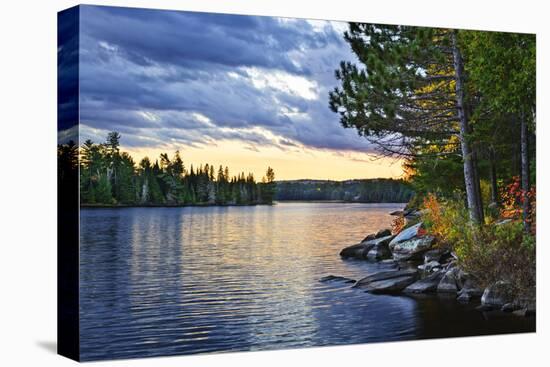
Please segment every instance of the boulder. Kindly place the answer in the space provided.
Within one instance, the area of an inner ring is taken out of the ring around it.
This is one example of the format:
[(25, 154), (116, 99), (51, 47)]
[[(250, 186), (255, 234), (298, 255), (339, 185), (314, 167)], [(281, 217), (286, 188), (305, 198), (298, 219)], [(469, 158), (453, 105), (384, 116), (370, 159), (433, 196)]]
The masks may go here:
[(517, 303), (512, 302), (504, 304), (501, 308), (501, 311), (506, 312), (513, 312), (521, 308), (520, 307)]
[[(340, 252), (340, 256), (345, 258), (349, 258), (366, 259), (368, 254), (370, 250), (376, 247), (378, 248), (387, 247), (389, 242), (395, 237), (391, 235), (384, 237), (378, 238), (374, 238), (345, 248)], [(380, 252), (384, 250), (381, 249)]]
[(388, 294), (397, 293), (401, 291), (411, 284), (414, 283), (417, 278), (416, 275), (411, 275), (407, 276), (404, 276), (393, 278), (376, 281), (372, 282), (362, 288), (365, 288), (367, 292), (371, 293), (380, 294)]
[(363, 243), (364, 242), (344, 248), (340, 253), (340, 256), (344, 258), (350, 258), (365, 259), (368, 253), (374, 246), (374, 244), (370, 244), (367, 242)]
[(387, 259), (392, 257), (392, 254), (388, 247), (387, 243), (385, 246), (376, 246), (369, 251), (366, 257), (370, 260), (377, 261)]
[(442, 256), (443, 252), (443, 250), (438, 248), (436, 248), (426, 252), (424, 255), (424, 263), (428, 263), (434, 261), (435, 261), (439, 262)]
[(450, 260), (452, 261), (447, 262), (449, 263), (443, 264), (445, 270), (449, 270), (456, 267), (457, 265), (457, 264), (456, 260)]
[(471, 298), (469, 294), (465, 293), (459, 292), (459, 294), (457, 298), (457, 301), (462, 303), (466, 303), (470, 302)]
[(513, 303), (514, 299), (513, 295), (510, 289), (510, 283), (503, 281), (498, 281), (485, 289), (481, 297), (481, 304), (487, 306), (495, 308), (500, 308), (504, 305), (508, 303)]
[(370, 234), (365, 237), (361, 242), (366, 242), (372, 240), (376, 238), (376, 234), (372, 233), (374, 234)]
[(450, 253), (447, 249), (439, 248), (434, 248), (424, 253), (424, 262), (427, 263), (432, 261), (436, 261), (442, 264), (447, 263), (450, 258), (452, 257)]
[(389, 215), (394, 216), (403, 216), (404, 212), (403, 210), (398, 210), (396, 211), (390, 212)]
[(464, 282), (462, 288), (458, 293), (458, 297), (457, 300), (461, 302), (468, 302), (474, 299), (478, 299), (483, 295), (483, 290), (477, 286), (476, 282), (470, 277), (467, 277)]
[(422, 227), (423, 223), (422, 222), (417, 224), (403, 230), (396, 235), (390, 243), (389, 246), (391, 251), (393, 251), (393, 248), (398, 244), (402, 242), (408, 241), (420, 235), (421, 235)]
[(363, 278), (357, 281), (353, 288), (368, 288), (371, 283), (386, 280), (397, 278), (408, 277), (412, 277), (417, 278), (418, 271), (414, 269), (406, 269), (404, 270), (385, 270), (370, 274)]
[(437, 287), (437, 292), (442, 293), (456, 293), (459, 289), (457, 282), (457, 277), (458, 269), (456, 266), (445, 272), (439, 283)]
[(350, 283), (355, 283), (356, 281), (352, 279), (340, 276), (329, 275), (320, 279), (320, 282), (341, 281), (339, 282)]
[(369, 241), (369, 243), (373, 243), (374, 245), (367, 254), (367, 258), (370, 260), (381, 260), (390, 258), (393, 255), (389, 249), (389, 242), (394, 237), (390, 235), (385, 237), (378, 238), (374, 240)]
[(428, 293), (436, 291), (439, 283), (444, 274), (441, 270), (432, 274), (427, 277), (423, 279), (417, 281), (408, 286), (404, 290), (404, 292), (409, 293)]
[(399, 261), (405, 261), (417, 259), (422, 257), (423, 253), (430, 249), (434, 241), (434, 236), (424, 236), (422, 237), (414, 238), (404, 241), (395, 244), (392, 249), (390, 242), (390, 250), (392, 251), (394, 260)]
[(380, 237), (364, 242), (366, 244), (370, 244), (374, 246), (389, 246), (390, 241), (394, 238), (394, 236), (390, 234), (390, 235), (384, 237)]
[(375, 238), (380, 238), (390, 236), (392, 235), (392, 233), (390, 229), (381, 229), (383, 230), (379, 230), (375, 235)]
[(432, 261), (428, 262), (418, 266), (418, 269), (425, 272), (431, 272), (435, 269), (439, 269), (441, 266), (441, 264), (439, 262), (435, 261)]

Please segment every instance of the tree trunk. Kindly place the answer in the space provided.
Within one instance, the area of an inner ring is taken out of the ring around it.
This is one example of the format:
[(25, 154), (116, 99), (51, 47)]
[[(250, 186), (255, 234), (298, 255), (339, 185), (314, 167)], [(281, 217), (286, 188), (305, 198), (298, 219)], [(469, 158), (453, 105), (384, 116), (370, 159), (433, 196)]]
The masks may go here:
[(460, 125), (460, 132), (459, 137), (461, 145), (463, 159), (464, 175), (468, 208), (471, 221), (476, 224), (483, 224), (483, 209), (481, 201), (479, 179), (477, 171), (476, 157), (468, 140), (468, 136), (470, 129), (465, 107), (463, 64), (462, 57), (458, 45), (457, 35), (458, 31), (454, 30), (451, 34), (455, 74), (456, 102), (457, 111)]
[(491, 192), (491, 203), (498, 204), (498, 188), (497, 183), (496, 162), (495, 153), (493, 148), (491, 148), (490, 151), (490, 160), (489, 158), (490, 166), (490, 170)]
[(523, 201), (522, 205), (523, 219), (524, 230), (529, 233), (530, 229), (530, 224), (528, 218), (530, 211), (530, 200), (528, 196), (530, 189), (530, 174), (529, 163), (528, 140), (528, 132), (527, 123), (525, 118), (525, 114), (522, 112), (520, 116), (521, 132), (521, 138), (520, 136), (521, 144), (521, 181)]

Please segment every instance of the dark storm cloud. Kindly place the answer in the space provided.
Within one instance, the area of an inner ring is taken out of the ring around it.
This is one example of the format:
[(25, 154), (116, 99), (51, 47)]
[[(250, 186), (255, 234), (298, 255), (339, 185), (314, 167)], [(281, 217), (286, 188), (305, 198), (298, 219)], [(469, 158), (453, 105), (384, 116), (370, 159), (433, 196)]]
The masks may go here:
[(58, 77), (58, 143), (62, 144), (72, 140), (77, 141), (78, 110), (78, 93), (79, 83), (78, 64), (79, 60), (78, 56), (79, 52), (78, 31), (79, 18), (77, 9), (71, 8), (59, 13), (58, 18), (58, 63), (57, 67)]
[(221, 138), (248, 142), (250, 149), (270, 145), (285, 149), (302, 145), (315, 148), (338, 150), (370, 151), (369, 145), (352, 131), (339, 126), (337, 115), (328, 110), (328, 91), (337, 84), (332, 75), (340, 60), (353, 58), (339, 31), (330, 23), (262, 17), (88, 6), (81, 6), (80, 60), (81, 122), (85, 127), (82, 135), (99, 141), (107, 130), (116, 130), (123, 133), (123, 145), (139, 147), (178, 143), (189, 145), (212, 144)]

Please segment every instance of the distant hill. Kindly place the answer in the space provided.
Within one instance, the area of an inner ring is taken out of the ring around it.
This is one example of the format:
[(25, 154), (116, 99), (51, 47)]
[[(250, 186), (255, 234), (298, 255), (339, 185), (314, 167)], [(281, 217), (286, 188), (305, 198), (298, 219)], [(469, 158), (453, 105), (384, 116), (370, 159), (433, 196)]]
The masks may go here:
[(322, 201), (327, 200), (351, 202), (373, 203), (396, 202), (402, 203), (408, 202), (413, 194), (410, 185), (403, 180), (389, 179), (381, 179), (359, 179), (340, 181), (306, 179), (294, 180), (276, 181), (276, 187), (275, 200), (282, 201), (298, 200), (299, 201)]

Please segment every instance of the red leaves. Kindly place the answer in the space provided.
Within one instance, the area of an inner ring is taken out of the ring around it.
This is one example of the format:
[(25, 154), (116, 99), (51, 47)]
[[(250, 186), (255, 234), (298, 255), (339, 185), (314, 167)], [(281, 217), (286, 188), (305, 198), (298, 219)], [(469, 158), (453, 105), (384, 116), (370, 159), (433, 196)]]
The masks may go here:
[(530, 202), (530, 210), (526, 219), (531, 225), (532, 232), (535, 233), (536, 213), (536, 189), (534, 186), (527, 192), (521, 189), (521, 181), (519, 176), (514, 176), (511, 183), (504, 188), (501, 192), (502, 202), (501, 216), (505, 218), (516, 219), (522, 218), (523, 214), (523, 204), (527, 198)]

